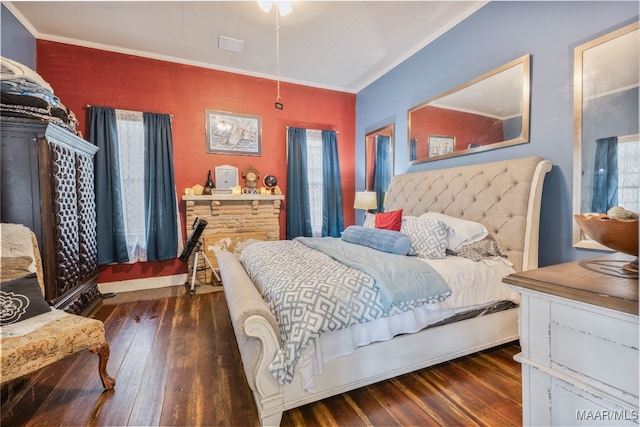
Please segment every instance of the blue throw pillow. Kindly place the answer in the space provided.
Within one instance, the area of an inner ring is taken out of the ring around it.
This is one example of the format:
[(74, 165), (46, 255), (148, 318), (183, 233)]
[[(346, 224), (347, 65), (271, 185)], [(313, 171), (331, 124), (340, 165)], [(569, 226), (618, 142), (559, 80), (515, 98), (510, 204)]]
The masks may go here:
[(348, 227), (342, 234), (342, 240), (347, 242), (365, 246), (385, 252), (400, 255), (407, 255), (411, 247), (411, 243), (408, 237), (401, 232), (383, 229), (369, 228), (361, 226), (357, 226), (353, 225)]
[(17, 322), (51, 311), (50, 307), (44, 299), (37, 277), (35, 273), (6, 282), (0, 283), (0, 326)]

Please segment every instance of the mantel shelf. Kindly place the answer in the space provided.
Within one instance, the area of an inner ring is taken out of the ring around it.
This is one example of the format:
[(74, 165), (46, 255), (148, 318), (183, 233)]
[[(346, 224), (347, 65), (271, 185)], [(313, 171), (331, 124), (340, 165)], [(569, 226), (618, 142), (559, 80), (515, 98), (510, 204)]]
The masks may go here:
[(183, 195), (181, 200), (190, 201), (219, 200), (231, 200), (235, 201), (250, 200), (283, 200), (285, 195), (271, 195), (249, 194), (242, 194), (238, 195), (230, 194), (214, 194), (212, 195)]

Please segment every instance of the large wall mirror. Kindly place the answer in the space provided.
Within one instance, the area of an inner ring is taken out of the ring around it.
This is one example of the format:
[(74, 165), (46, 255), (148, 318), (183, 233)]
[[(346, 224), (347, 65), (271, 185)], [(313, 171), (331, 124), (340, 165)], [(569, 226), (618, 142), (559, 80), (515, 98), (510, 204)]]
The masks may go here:
[(383, 211), (384, 200), (390, 181), (394, 174), (394, 125), (390, 124), (365, 134), (365, 191), (375, 192), (377, 197), (378, 211)]
[(424, 103), (411, 108), (408, 112), (408, 139), (409, 165), (504, 147), (528, 142), (529, 134), (530, 82), (530, 55), (525, 55)]
[[(573, 204), (574, 214), (587, 213), (606, 213), (611, 207), (620, 206), (637, 213), (639, 209), (640, 154), (639, 131), (639, 54), (640, 50), (638, 21), (576, 47), (574, 53), (574, 171)], [(607, 249), (585, 235), (574, 220), (573, 225), (573, 246), (594, 249)]]

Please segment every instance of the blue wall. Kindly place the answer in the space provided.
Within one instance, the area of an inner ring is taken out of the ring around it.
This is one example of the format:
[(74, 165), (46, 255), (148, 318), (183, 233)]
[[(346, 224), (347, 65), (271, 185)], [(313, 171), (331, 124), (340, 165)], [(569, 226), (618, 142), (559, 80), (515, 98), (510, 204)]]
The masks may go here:
[[(577, 46), (638, 19), (639, 2), (550, 2), (495, 1), (490, 3), (357, 94), (356, 111), (356, 159), (364, 159), (365, 133), (390, 123), (395, 123), (395, 174), (531, 156), (543, 156), (555, 165), (545, 180), (542, 203), (539, 262), (541, 266), (570, 261), (601, 254), (595, 251), (572, 248), (573, 128), (573, 50)], [(527, 53), (531, 54), (531, 103), (529, 143), (455, 158), (408, 166), (407, 135), (407, 110), (414, 106)], [(356, 161), (356, 189), (364, 189), (364, 161)]]
[(1, 34), (0, 38), (1, 42), (0, 49), (1, 56), (14, 60), (27, 66), (33, 70), (36, 70), (36, 40), (3, 4), (0, 11), (1, 18)]

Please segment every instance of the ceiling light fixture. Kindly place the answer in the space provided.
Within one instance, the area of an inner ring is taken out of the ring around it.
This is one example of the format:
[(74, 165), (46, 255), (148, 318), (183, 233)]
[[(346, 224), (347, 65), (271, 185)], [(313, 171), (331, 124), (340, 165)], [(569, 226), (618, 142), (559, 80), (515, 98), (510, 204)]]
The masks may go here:
[(264, 12), (268, 13), (271, 9), (272, 4), (275, 3), (277, 6), (280, 16), (284, 16), (292, 12), (292, 7), (290, 1), (267, 1), (257, 0), (260, 7)]

